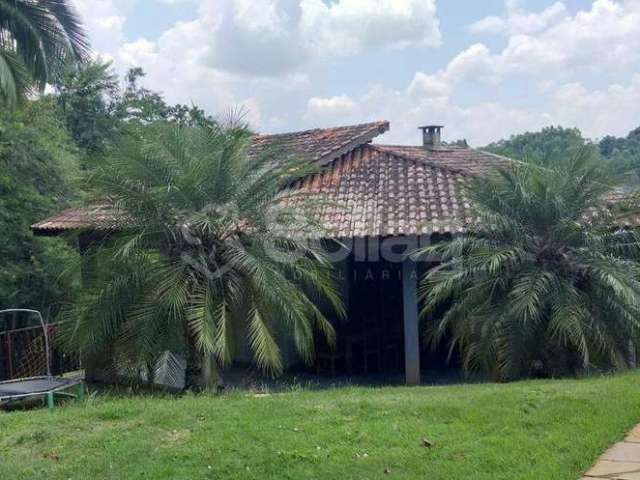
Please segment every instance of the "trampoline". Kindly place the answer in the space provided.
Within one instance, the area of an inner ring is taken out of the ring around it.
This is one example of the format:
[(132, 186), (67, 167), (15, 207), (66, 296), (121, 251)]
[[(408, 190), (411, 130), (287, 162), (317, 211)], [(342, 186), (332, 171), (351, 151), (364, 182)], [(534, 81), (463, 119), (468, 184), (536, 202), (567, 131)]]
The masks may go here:
[[(45, 375), (33, 376), (22, 378), (14, 378), (0, 382), (0, 405), (33, 397), (41, 397), (46, 400), (48, 408), (52, 410), (54, 406), (54, 395), (62, 395), (82, 399), (84, 395), (84, 381), (80, 378), (69, 378), (51, 375), (51, 353), (48, 327), (39, 311), (27, 309), (8, 309), (0, 311), (0, 316), (25, 313), (37, 316), (39, 323), (38, 331), (42, 332), (41, 336), (32, 336), (29, 342), (18, 352), (12, 352), (9, 336), (7, 332), (7, 347), (8, 351), (7, 360), (10, 364), (17, 360), (22, 365), (27, 365), (18, 371), (31, 371), (42, 363), (46, 371)], [(77, 387), (77, 393), (73, 394), (66, 392), (73, 387)], [(32, 330), (34, 329), (21, 329), (21, 331)]]

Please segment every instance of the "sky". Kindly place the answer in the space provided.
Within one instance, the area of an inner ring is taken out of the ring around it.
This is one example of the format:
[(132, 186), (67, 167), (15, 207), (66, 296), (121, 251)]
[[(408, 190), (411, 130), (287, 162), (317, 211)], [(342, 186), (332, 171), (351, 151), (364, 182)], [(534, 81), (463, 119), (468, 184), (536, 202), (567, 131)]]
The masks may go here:
[(466, 139), (476, 147), (511, 135), (552, 125), (580, 128), (585, 136), (595, 139), (608, 135), (623, 136), (640, 125), (640, 0), (114, 0), (71, 0), (85, 23), (97, 56), (113, 61), (114, 67), (121, 74), (132, 66), (141, 66), (147, 74), (143, 85), (163, 93), (168, 102), (198, 105), (214, 116), (241, 108), (252, 128), (264, 134), (368, 122), (383, 119), (391, 122), (391, 129), (382, 139), (385, 143), (420, 144), (419, 125), (445, 124), (444, 140)]

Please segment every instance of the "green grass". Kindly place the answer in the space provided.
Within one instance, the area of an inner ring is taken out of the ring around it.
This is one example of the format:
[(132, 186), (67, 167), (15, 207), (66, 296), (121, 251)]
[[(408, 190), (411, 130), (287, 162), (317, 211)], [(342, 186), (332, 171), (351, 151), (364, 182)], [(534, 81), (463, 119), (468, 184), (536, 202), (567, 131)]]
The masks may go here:
[[(311, 392), (294, 392), (261, 397), (238, 393), (216, 398), (189, 395), (179, 398), (150, 396), (90, 399), (84, 404), (68, 404), (51, 414), (41, 409), (0, 414), (0, 479), (9, 479), (335, 479), (546, 479), (575, 479), (609, 446), (640, 420), (640, 371), (620, 375), (574, 380), (411, 388), (349, 388)], [(424, 446), (423, 437), (434, 443), (432, 449)]]

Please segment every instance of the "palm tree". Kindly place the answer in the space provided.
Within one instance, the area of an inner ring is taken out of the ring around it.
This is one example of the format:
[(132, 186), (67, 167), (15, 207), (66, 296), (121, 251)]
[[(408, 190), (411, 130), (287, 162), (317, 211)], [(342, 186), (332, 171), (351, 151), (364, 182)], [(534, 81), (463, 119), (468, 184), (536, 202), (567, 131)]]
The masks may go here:
[(434, 346), (448, 337), (451, 351), (460, 351), (466, 369), (486, 371), (496, 379), (507, 380), (529, 375), (569, 373), (584, 369), (622, 367), (629, 363), (630, 347), (638, 346), (640, 294), (637, 233), (616, 229), (610, 212), (604, 208), (605, 198), (616, 183), (604, 165), (595, 161), (588, 150), (581, 150), (577, 155), (553, 164), (517, 163), (471, 182), (467, 194), (476, 211), (474, 233), (424, 249), (421, 254), (440, 255), (441, 263), (426, 273), (420, 287), (427, 339)]
[(88, 54), (88, 40), (77, 15), (66, 0), (0, 0), (0, 99), (7, 104), (15, 104), (32, 87), (42, 90), (47, 82), (51, 81), (52, 74), (59, 72), (64, 64), (70, 61), (80, 61), (86, 59)]
[[(205, 371), (230, 364), (239, 345), (248, 344), (257, 365), (267, 372), (278, 375), (283, 367), (278, 337), (286, 331), (304, 360), (311, 361), (314, 355), (314, 333), (320, 331), (330, 344), (334, 341), (334, 329), (314, 301), (324, 298), (339, 316), (344, 311), (334, 284), (331, 266), (318, 246), (290, 234), (298, 228), (313, 226), (304, 213), (307, 200), (285, 189), (292, 181), (314, 171), (308, 163), (295, 160), (282, 161), (274, 150), (248, 154), (249, 132), (240, 126), (182, 127), (166, 123), (146, 127), (125, 138), (92, 176), (95, 199), (108, 200), (124, 219), (119, 231), (90, 249), (85, 266), (85, 287), (83, 296), (64, 313), (73, 325), (67, 340), (69, 346), (80, 351), (86, 361), (106, 360), (121, 369), (126, 366), (154, 365), (164, 351), (189, 353)], [(294, 212), (284, 204), (297, 205)]]

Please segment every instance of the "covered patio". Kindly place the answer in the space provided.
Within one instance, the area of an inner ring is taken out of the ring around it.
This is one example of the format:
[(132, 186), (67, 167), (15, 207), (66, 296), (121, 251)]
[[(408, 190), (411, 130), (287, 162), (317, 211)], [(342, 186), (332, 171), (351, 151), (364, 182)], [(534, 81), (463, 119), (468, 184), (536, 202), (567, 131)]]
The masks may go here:
[(446, 362), (446, 354), (441, 348), (430, 352), (426, 349), (421, 335), (418, 296), (418, 284), (421, 275), (435, 263), (425, 259), (417, 260), (407, 257), (408, 253), (430, 241), (430, 237), (407, 237), (403, 238), (356, 238), (344, 251), (345, 258), (338, 263), (336, 276), (340, 284), (347, 311), (346, 319), (333, 318), (338, 340), (332, 349), (319, 337), (314, 368), (317, 374), (332, 377), (356, 377), (377, 374), (391, 378), (402, 376), (407, 385), (421, 384), (421, 372), (435, 366), (442, 368)]

